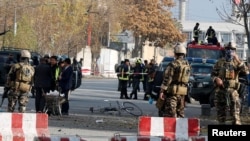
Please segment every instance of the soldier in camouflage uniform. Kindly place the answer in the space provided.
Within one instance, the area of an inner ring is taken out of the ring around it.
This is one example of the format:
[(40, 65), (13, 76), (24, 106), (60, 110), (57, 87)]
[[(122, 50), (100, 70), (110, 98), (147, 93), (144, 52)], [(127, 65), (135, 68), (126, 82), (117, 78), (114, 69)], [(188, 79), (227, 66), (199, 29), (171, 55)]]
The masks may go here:
[(34, 74), (34, 68), (30, 65), (29, 60), (31, 57), (31, 55), (29, 51), (27, 50), (22, 50), (21, 53), (21, 58), (20, 63), (13, 64), (8, 74), (7, 78), (7, 82), (10, 87), (10, 90), (8, 94), (8, 112), (14, 112), (15, 108), (15, 106), (17, 103), (17, 101), (19, 105), (18, 110), (21, 114), (22, 113), (26, 111), (26, 106), (28, 102), (28, 95), (31, 89), (32, 82)]
[[(169, 63), (169, 64), (166, 69), (163, 77), (163, 81), (161, 85), (161, 88), (159, 98), (164, 101), (163, 106), (160, 106), (159, 112), (159, 116), (170, 117), (176, 117), (183, 118), (184, 116), (185, 96), (187, 93), (187, 87), (188, 81), (190, 74), (190, 66), (187, 60), (185, 60), (186, 49), (183, 45), (177, 44), (175, 48), (174, 49), (175, 57), (176, 59)], [(181, 69), (185, 67), (185, 71), (182, 70), (184, 69)]]
[(239, 89), (240, 85), (238, 78), (239, 76), (239, 72), (243, 72), (249, 74), (248, 69), (244, 63), (238, 57), (236, 53), (236, 44), (232, 42), (233, 43), (229, 42), (229, 43), (225, 45), (225, 52), (224, 57), (218, 60), (214, 66), (211, 76), (216, 87), (214, 104), (217, 110), (217, 119), (220, 125), (221, 124), (225, 124), (227, 112), (229, 110), (232, 117), (232, 124), (235, 125), (239, 125), (241, 124), (240, 115), (240, 106), (241, 106), (238, 92), (236, 91)]

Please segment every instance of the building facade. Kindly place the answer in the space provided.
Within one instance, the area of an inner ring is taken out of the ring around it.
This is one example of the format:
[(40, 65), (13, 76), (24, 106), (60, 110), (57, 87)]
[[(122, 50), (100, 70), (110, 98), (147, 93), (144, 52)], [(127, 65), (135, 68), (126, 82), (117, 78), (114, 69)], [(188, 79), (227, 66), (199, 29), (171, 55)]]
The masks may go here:
[[(221, 45), (223, 45), (226, 43), (230, 42), (234, 42), (236, 43), (238, 47), (237, 49), (237, 53), (242, 60), (246, 60), (247, 54), (246, 55), (248, 48), (246, 40), (245, 31), (245, 30), (243, 26), (237, 25), (231, 23), (221, 22), (197, 22), (201, 25), (199, 27), (201, 32), (199, 35), (199, 42), (203, 42), (205, 43), (207, 42), (206, 37), (206, 33), (209, 26), (212, 26), (216, 33), (216, 36)], [(186, 43), (187, 43), (193, 40), (193, 29), (197, 21), (183, 21), (181, 22), (183, 27), (182, 31), (186, 36)]]
[[(226, 43), (230, 42), (234, 42), (238, 45), (237, 52), (237, 53), (242, 60), (246, 60), (248, 47), (247, 42), (244, 26), (239, 25), (230, 23), (228, 22), (216, 22), (198, 21), (190, 21), (186, 20), (186, 8), (188, 8), (187, 4), (188, 0), (176, 0), (177, 4), (179, 7), (178, 12), (177, 12), (179, 16), (178, 17), (179, 22), (182, 24), (183, 28), (182, 27), (182, 32), (185, 33), (187, 38), (186, 43), (192, 41), (193, 39), (193, 29), (195, 25), (198, 22), (200, 24), (199, 27), (201, 32), (199, 35), (199, 42), (207, 42), (205, 37), (207, 30), (211, 25), (216, 32), (216, 36), (218, 40), (219, 43), (223, 45)], [(236, 7), (232, 3), (232, 16), (235, 15), (235, 11), (237, 11)]]

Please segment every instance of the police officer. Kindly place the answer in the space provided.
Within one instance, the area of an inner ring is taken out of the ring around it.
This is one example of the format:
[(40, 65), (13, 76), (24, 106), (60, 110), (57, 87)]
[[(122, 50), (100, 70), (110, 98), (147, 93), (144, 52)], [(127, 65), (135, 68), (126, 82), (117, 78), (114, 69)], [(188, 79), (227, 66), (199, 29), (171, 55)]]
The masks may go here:
[(146, 93), (144, 95), (144, 100), (148, 100), (148, 97), (150, 97), (154, 99), (156, 99), (159, 97), (152, 94), (154, 83), (154, 79), (157, 68), (157, 67), (156, 63), (154, 59), (151, 59), (149, 64), (148, 65), (146, 71), (147, 69), (147, 78), (148, 76), (147, 82)]
[(118, 86), (117, 91), (120, 91), (121, 90), (119, 76), (120, 76), (120, 72), (119, 74), (121, 67), (122, 65), (123, 67), (124, 61), (121, 61), (119, 65), (118, 64), (116, 68), (115, 66), (115, 70), (117, 74), (118, 82)]
[(183, 118), (184, 116), (184, 110), (185, 102), (184, 104), (185, 96), (187, 93), (187, 87), (188, 81), (190, 74), (190, 66), (187, 60), (185, 60), (186, 49), (183, 45), (177, 44), (174, 49), (175, 58), (176, 59), (171, 62), (170, 62), (165, 71), (162, 84), (161, 85), (160, 95), (159, 99), (164, 100), (163, 106), (159, 110), (159, 116), (170, 117), (176, 117)]
[[(140, 58), (140, 60), (143, 71), (142, 77), (140, 81), (142, 82), (143, 87), (143, 91), (146, 92), (147, 88), (147, 84), (148, 76), (146, 72), (147, 72), (148, 60), (144, 60), (144, 64)], [(138, 91), (140, 91), (140, 88), (138, 88)]]
[(209, 26), (209, 27), (206, 33), (207, 41), (209, 43), (213, 44), (215, 36), (216, 36), (216, 32), (215, 31), (212, 27), (213, 26)]
[(133, 74), (132, 75), (133, 83), (132, 87), (133, 85), (133, 89), (131, 93), (130, 94), (130, 98), (131, 100), (134, 94), (134, 98), (132, 99), (136, 99), (138, 98), (137, 96), (137, 92), (140, 82), (140, 81), (142, 77), (143, 69), (141, 65), (141, 61), (138, 59), (137, 61), (136, 59), (136, 63), (135, 65), (132, 69)]
[(249, 71), (246, 65), (239, 59), (237, 54), (236, 53), (236, 44), (232, 42), (229, 42), (229, 43), (225, 45), (225, 52), (224, 57), (218, 60), (214, 66), (211, 76), (216, 87), (215, 96), (215, 101), (214, 99), (216, 109), (217, 111), (217, 119), (220, 125), (221, 124), (225, 124), (226, 119), (227, 111), (230, 110), (230, 114), (232, 117), (232, 124), (235, 125), (239, 125), (241, 124), (240, 115), (240, 109), (241, 103), (240, 105), (239, 93), (236, 91), (239, 89), (240, 85), (238, 78), (240, 72), (243, 72), (247, 74), (250, 73), (247, 71)]
[(196, 24), (193, 30), (193, 37), (195, 42), (198, 43), (198, 39), (200, 31), (199, 27), (199, 23), (196, 23)]
[(26, 106), (28, 102), (28, 95), (30, 91), (32, 83), (33, 83), (34, 71), (34, 67), (31, 66), (29, 62), (31, 55), (29, 51), (27, 50), (21, 50), (21, 56), (20, 63), (13, 64), (8, 74), (7, 81), (7, 82), (11, 88), (10, 87), (10, 91), (8, 95), (8, 112), (14, 112), (16, 103), (17, 103), (18, 101), (19, 105), (18, 111), (22, 113), (26, 111)]
[(49, 60), (50, 65), (51, 69), (52, 76), (51, 89), (53, 91), (58, 90), (58, 82), (59, 74), (61, 73), (60, 71), (60, 67), (58, 65), (58, 57), (56, 56), (51, 56)]
[(121, 89), (120, 94), (120, 99), (126, 98), (124, 99), (129, 99), (127, 92), (127, 85), (129, 78), (129, 71), (130, 73), (129, 66), (129, 61), (130, 60), (126, 59), (124, 60), (124, 64), (121, 66), (119, 79), (120, 81), (120, 85)]

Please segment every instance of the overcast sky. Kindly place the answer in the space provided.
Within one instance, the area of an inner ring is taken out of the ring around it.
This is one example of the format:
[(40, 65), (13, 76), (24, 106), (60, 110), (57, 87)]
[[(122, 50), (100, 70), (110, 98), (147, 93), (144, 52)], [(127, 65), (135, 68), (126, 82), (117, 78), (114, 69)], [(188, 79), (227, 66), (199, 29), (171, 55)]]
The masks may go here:
[[(211, 22), (218, 21), (222, 21), (216, 11), (216, 7), (222, 11), (223, 7), (227, 8), (228, 13), (232, 14), (231, 13), (231, 6), (229, 2), (231, 0), (211, 0), (213, 1), (205, 0), (187, 0), (186, 3), (186, 20), (199, 21), (205, 21)], [(172, 9), (174, 17), (179, 18), (179, 0), (173, 0), (175, 1), (177, 6)]]

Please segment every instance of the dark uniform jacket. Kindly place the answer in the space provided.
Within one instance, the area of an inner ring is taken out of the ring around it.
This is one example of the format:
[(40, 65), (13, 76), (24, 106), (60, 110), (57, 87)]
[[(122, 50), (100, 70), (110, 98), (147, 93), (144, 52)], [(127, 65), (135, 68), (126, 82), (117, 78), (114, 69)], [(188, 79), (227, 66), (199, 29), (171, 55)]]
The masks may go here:
[(126, 63), (125, 65), (124, 63), (122, 66), (121, 64), (120, 73), (119, 79), (122, 80), (128, 80), (130, 70), (128, 65), (127, 67)]
[(61, 79), (59, 81), (59, 86), (61, 89), (62, 93), (64, 93), (66, 91), (70, 90), (70, 89), (72, 86), (72, 80), (73, 70), (72, 66), (70, 66), (66, 67), (62, 72), (61, 75)]
[(132, 68), (133, 76), (132, 74), (133, 78), (140, 79), (142, 78), (143, 69), (141, 65), (140, 64), (136, 64), (136, 66)]
[(43, 63), (39, 64), (39, 65), (35, 67), (34, 82), (34, 86), (37, 87), (43, 87), (41, 88), (47, 87), (51, 87), (52, 78), (51, 67), (49, 65), (45, 64), (41, 64)]

